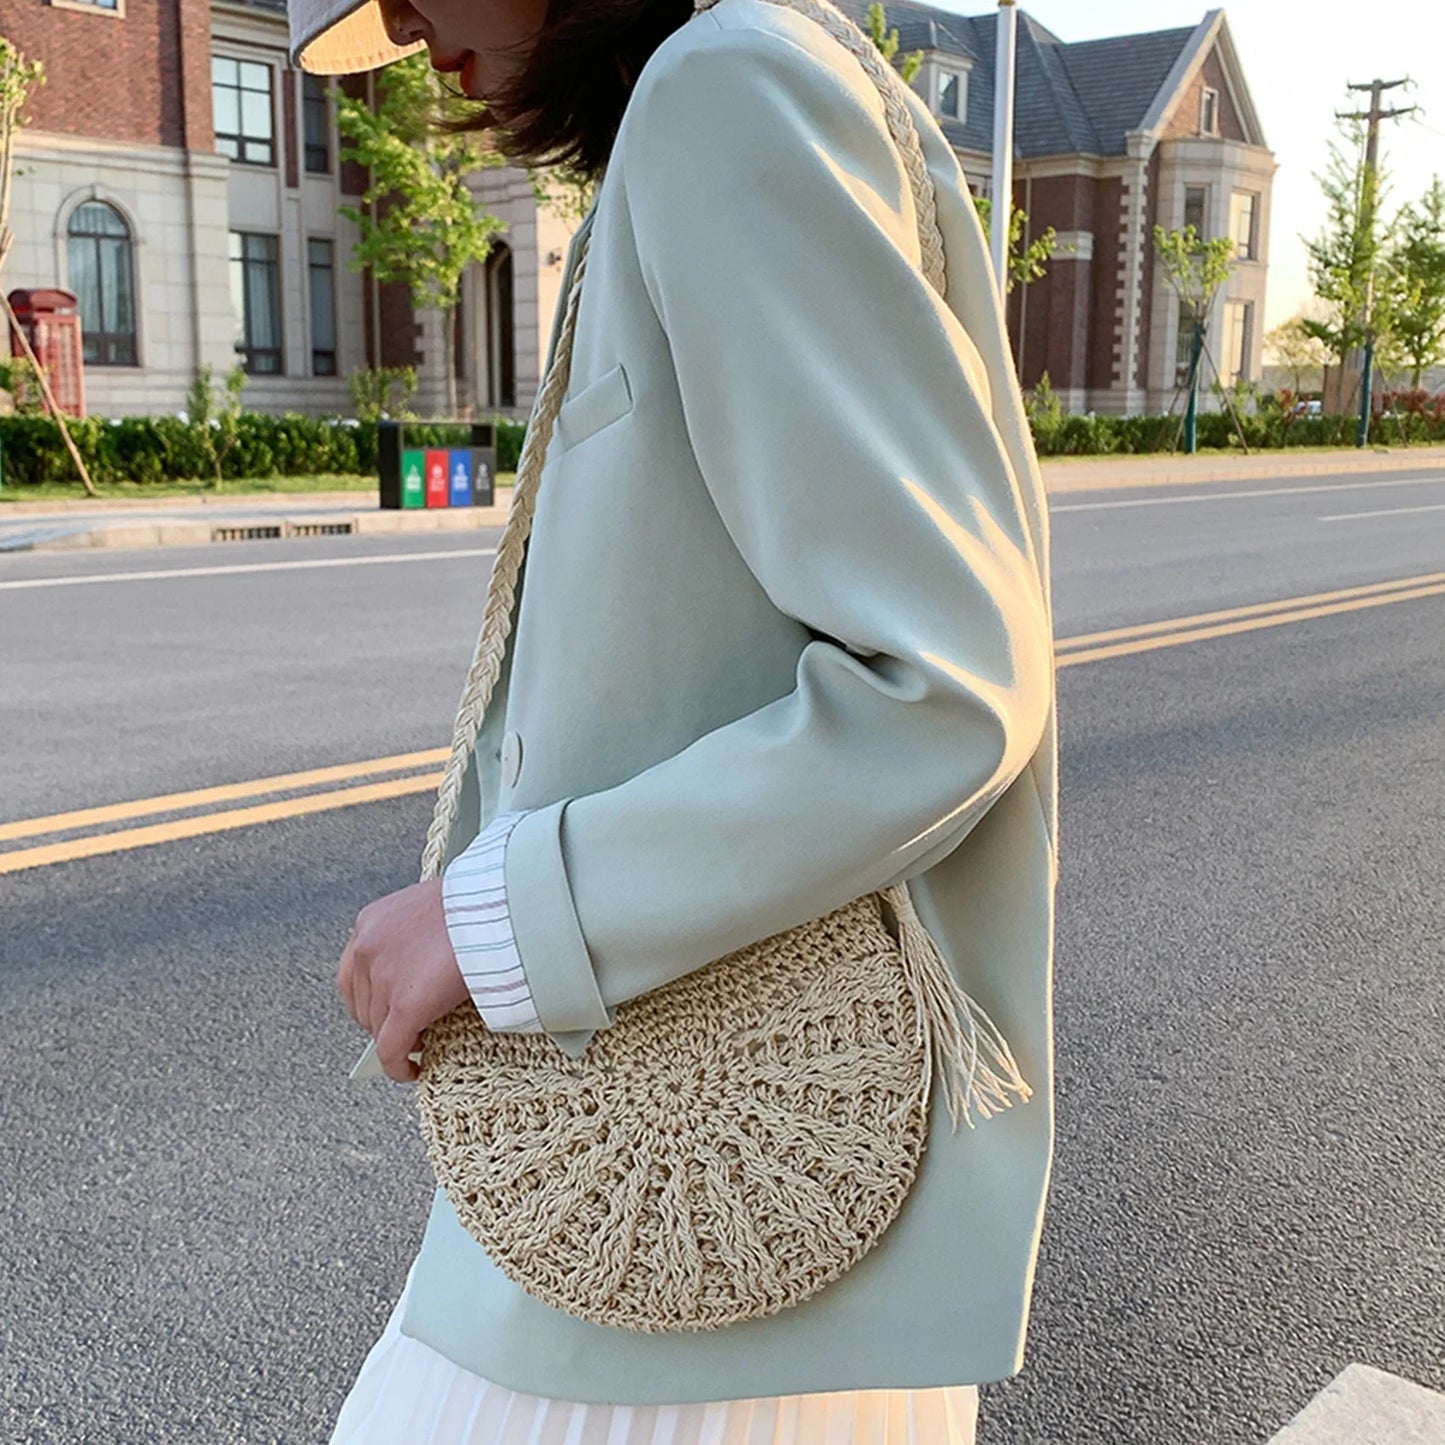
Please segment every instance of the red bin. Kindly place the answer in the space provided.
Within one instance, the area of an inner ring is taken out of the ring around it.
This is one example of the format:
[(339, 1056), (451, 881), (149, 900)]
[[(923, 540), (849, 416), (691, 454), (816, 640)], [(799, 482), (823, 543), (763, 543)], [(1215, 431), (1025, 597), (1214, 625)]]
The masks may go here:
[(425, 507), (447, 507), (449, 503), (449, 466), (450, 454), (447, 450), (428, 449), (425, 454), (425, 480), (426, 490)]
[[(77, 297), (70, 292), (55, 287), (30, 290), (19, 289), (9, 293), (8, 300), (18, 322), (47, 377), (57, 404), (61, 410), (75, 417), (83, 417), (86, 413), (81, 323)], [(24, 350), (19, 337), (11, 335), (11, 354), (23, 358)]]

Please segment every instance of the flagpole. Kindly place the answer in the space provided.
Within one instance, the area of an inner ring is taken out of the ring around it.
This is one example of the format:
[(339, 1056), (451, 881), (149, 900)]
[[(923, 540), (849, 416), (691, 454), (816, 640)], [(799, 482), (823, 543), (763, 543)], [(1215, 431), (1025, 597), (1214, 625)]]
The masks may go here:
[(993, 148), (991, 228), (991, 251), (996, 282), (1001, 298), (1006, 294), (1013, 174), (1013, 141), (1015, 97), (1017, 13), (1014, 0), (999, 0), (997, 25), (994, 91), (995, 103)]

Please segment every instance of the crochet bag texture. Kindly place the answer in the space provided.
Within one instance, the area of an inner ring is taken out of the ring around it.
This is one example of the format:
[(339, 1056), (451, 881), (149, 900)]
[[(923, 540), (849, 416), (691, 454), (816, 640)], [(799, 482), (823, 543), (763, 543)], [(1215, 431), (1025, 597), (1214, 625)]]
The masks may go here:
[[(939, 1077), (954, 1125), (1031, 1096), (1004, 1039), (957, 982), (899, 883), (744, 948), (617, 1007), (614, 1025), (598, 1032), (580, 1058), (570, 1058), (545, 1034), (489, 1032), (469, 1002), (426, 1030), (417, 1096), (429, 1160), (461, 1223), (511, 1281), (549, 1306), (599, 1324), (646, 1332), (711, 1329), (770, 1314), (808, 1298), (848, 1269), (874, 1245), (905, 1202), (926, 1145), (932, 1084)], [(536, 492), (557, 411), (566, 392), (589, 233), (581, 242), (554, 358), (533, 411), (421, 867), (423, 881), (440, 875), (466, 767), (501, 668)], [(773, 0), (809, 14), (855, 54), (879, 90), (917, 202), (924, 273), (942, 296), (947, 282), (934, 196), (900, 78), (867, 36), (828, 0)]]

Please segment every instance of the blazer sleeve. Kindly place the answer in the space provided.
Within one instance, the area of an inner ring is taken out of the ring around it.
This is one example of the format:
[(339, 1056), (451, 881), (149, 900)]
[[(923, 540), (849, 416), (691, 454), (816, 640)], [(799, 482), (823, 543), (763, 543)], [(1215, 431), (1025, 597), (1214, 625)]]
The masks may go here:
[[(1016, 479), (990, 416), (990, 378), (955, 314), (922, 275), (912, 195), (873, 84), (859, 68), (856, 83), (794, 40), (769, 30), (721, 29), (644, 72), (624, 122), (622, 181), (643, 277), (674, 362), (685, 422), (701, 474), (734, 544), (775, 605), (814, 633), (799, 655), (793, 689), (609, 790), (562, 799), (522, 817), (510, 838), (505, 872), (516, 938), (543, 1028), (577, 1043), (614, 1021), (616, 1004), (931, 865), (966, 836), (1033, 757), (1053, 706), (1053, 652), (1046, 599)], [(951, 287), (988, 287), (985, 273), (952, 274)]]

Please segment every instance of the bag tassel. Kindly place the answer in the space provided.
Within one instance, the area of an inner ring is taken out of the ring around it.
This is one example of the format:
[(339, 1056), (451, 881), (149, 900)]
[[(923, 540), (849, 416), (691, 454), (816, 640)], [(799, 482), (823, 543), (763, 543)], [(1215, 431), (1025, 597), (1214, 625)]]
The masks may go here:
[(1032, 1089), (1022, 1077), (1009, 1045), (981, 1007), (964, 991), (916, 911), (905, 882), (883, 890), (897, 921), (905, 977), (915, 1000), (924, 1046), (924, 1075), (920, 1092), (926, 1108), (935, 1074), (939, 1075), (955, 1132), (961, 1117), (973, 1128), (972, 1108), (987, 1120), (995, 1111), (1012, 1106), (1011, 1092), (1024, 1102), (1032, 1096)]

